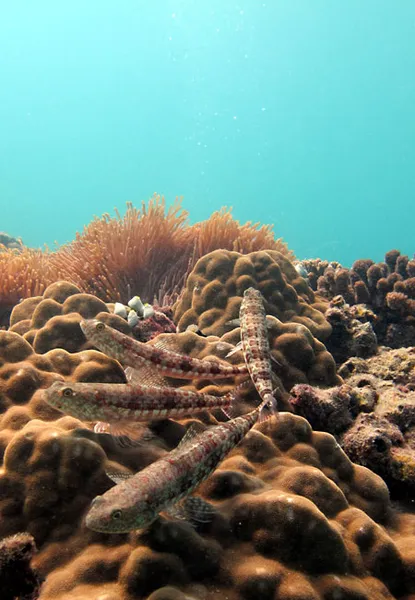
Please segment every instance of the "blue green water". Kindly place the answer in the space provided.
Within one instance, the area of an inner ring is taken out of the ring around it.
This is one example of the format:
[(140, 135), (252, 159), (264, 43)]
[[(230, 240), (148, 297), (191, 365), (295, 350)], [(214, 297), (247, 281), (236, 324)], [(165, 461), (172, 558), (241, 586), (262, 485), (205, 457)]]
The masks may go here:
[(349, 264), (358, 257), (380, 258), (393, 246), (408, 254), (414, 251), (415, 193), (415, 2), (411, 0), (208, 0), (147, 1), (137, 0), (12, 1), (2, 6), (0, 24), (0, 228), (32, 245), (69, 241), (93, 216), (124, 207), (127, 200), (139, 202), (157, 191), (169, 201), (181, 194), (194, 222), (204, 218), (223, 205), (232, 205), (237, 219), (274, 223), (277, 236), (283, 236), (299, 257), (319, 256)]

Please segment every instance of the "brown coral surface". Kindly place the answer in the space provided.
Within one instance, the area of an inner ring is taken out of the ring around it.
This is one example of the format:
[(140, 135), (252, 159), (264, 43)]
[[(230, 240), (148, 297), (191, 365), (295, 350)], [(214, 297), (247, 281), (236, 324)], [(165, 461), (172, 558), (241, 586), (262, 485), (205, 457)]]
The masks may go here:
[[(108, 461), (115, 467), (138, 471), (176, 445), (194, 418), (177, 422), (166, 420), (153, 423), (154, 440), (138, 448), (120, 448), (108, 435), (92, 433), (89, 425), (59, 414), (44, 403), (41, 389), (57, 378), (82, 381), (123, 381), (123, 371), (116, 362), (93, 350), (71, 353), (56, 348), (40, 355), (16, 332), (0, 332), (3, 362), (0, 371), (3, 406), (1, 422), (2, 462), (0, 473), (0, 538), (25, 530), (34, 537), (38, 549), (31, 566), (45, 579), (39, 600), (112, 599), (116, 600), (194, 598), (198, 600), (270, 598), (290, 599), (295, 598), (409, 598), (415, 591), (415, 517), (397, 514), (390, 504), (388, 491), (382, 480), (364, 467), (353, 465), (330, 434), (314, 432), (305, 419), (286, 412), (256, 427), (197, 491), (216, 509), (212, 522), (192, 528), (188, 523), (160, 518), (147, 529), (127, 535), (105, 535), (86, 530), (83, 519), (92, 498), (112, 486), (104, 471)], [(188, 333), (162, 335), (159, 343), (179, 340), (182, 350), (201, 357), (224, 353), (229, 342)], [(200, 426), (215, 422), (214, 417), (201, 415)], [(246, 397), (247, 406), (257, 403), (256, 397)], [(31, 376), (31, 388), (20, 379)]]
[[(107, 535), (87, 530), (83, 519), (92, 499), (112, 486), (105, 468), (138, 471), (175, 448), (192, 423), (203, 429), (226, 416), (204, 412), (179, 421), (164, 419), (148, 424), (154, 438), (137, 447), (121, 447), (110, 435), (93, 433), (92, 425), (60, 414), (44, 402), (42, 390), (56, 380), (125, 383), (122, 365), (90, 347), (80, 333), (80, 318), (96, 316), (127, 333), (132, 333), (124, 320), (111, 313), (111, 306), (67, 282), (57, 282), (42, 294), (18, 304), (12, 314), (12, 330), (0, 332), (0, 539), (22, 532), (32, 535), (38, 549), (30, 564), (43, 582), (39, 600), (276, 600), (368, 600), (387, 599), (412, 600), (415, 596), (415, 515), (394, 509), (384, 480), (365, 467), (353, 464), (330, 433), (313, 431), (306, 419), (288, 412), (287, 394), (295, 384), (329, 386), (344, 390), (335, 409), (347, 419), (376, 401), (361, 385), (361, 406), (341, 404), (349, 389), (337, 375), (334, 360), (322, 342), (332, 330), (322, 314), (327, 305), (321, 305), (287, 258), (275, 251), (262, 252), (253, 247), (250, 255), (220, 249), (198, 262), (188, 280), (182, 300), (176, 306), (180, 328), (202, 330), (205, 336), (190, 330), (160, 334), (149, 342), (195, 357), (239, 364), (244, 361), (240, 351), (227, 356), (241, 337), (237, 324), (225, 325), (237, 316), (243, 290), (254, 284), (264, 295), (268, 318), (270, 346), (280, 409), (286, 411), (255, 427), (196, 491), (215, 509), (211, 522), (194, 525), (162, 516), (146, 529), (128, 534)], [(217, 394), (231, 390), (240, 379), (212, 383), (209, 379), (183, 382), (162, 377), (145, 367), (139, 372), (143, 382), (181, 386)], [(232, 410), (236, 415), (258, 405), (258, 395), (247, 387)], [(403, 386), (408, 385), (410, 373), (397, 375), (398, 365), (391, 360), (388, 372)], [(202, 326), (207, 312), (210, 330)]]
[(284, 322), (288, 321), (306, 326), (314, 336), (321, 340), (326, 339), (331, 332), (331, 327), (323, 315), (321, 303), (316, 303), (314, 293), (303, 278), (299, 276), (290, 260), (279, 252), (272, 250), (254, 252), (244, 255), (234, 251), (217, 250), (202, 257), (197, 263), (187, 279), (184, 293), (175, 306), (174, 319), (178, 326), (178, 331), (184, 331), (187, 327), (196, 325), (204, 334), (221, 336), (232, 327), (231, 321), (238, 318), (243, 292), (251, 286), (262, 292), (266, 313)]

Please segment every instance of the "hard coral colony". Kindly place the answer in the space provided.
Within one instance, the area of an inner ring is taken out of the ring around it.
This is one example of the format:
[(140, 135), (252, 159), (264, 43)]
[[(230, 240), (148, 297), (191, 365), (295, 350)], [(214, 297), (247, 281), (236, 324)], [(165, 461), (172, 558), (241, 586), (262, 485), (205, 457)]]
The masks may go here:
[[(296, 267), (283, 242), (275, 241), (269, 228), (238, 224), (223, 210), (204, 223), (190, 227), (178, 203), (166, 213), (163, 201), (156, 197), (139, 211), (130, 206), (125, 217), (96, 219), (72, 244), (54, 253), (40, 254), (45, 266), (42, 276), (35, 274), (36, 263), (24, 247), (0, 253), (0, 267), (4, 272), (28, 261), (27, 280), (17, 288), (24, 301), (6, 300), (11, 324), (0, 332), (0, 538), (0, 598), (39, 598), (43, 600), (177, 600), (258, 600), (415, 599), (415, 518), (411, 505), (415, 488), (415, 350), (411, 345), (414, 263), (392, 251), (383, 266), (361, 261), (350, 270), (307, 260)], [(185, 257), (172, 278), (163, 271), (165, 255)], [(148, 249), (134, 253), (134, 244), (146, 230), (151, 233)], [(94, 258), (83, 282), (80, 266), (88, 252)], [(377, 347), (380, 342), (404, 340), (406, 348)], [(109, 240), (106, 260), (99, 253), (96, 240)], [(142, 273), (154, 271), (154, 279), (143, 284)], [(134, 277), (134, 259), (141, 261)]]

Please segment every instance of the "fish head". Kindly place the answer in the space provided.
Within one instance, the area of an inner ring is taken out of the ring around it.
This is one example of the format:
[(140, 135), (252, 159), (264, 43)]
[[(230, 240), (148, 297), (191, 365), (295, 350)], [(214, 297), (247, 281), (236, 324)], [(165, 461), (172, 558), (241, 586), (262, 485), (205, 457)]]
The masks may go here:
[(106, 325), (101, 321), (97, 319), (83, 319), (80, 323), (81, 329), (87, 339), (93, 342), (98, 336), (102, 337), (106, 329)]
[(102, 496), (98, 496), (92, 501), (90, 509), (86, 516), (85, 522), (87, 527), (92, 530), (103, 533), (127, 533), (134, 530), (142, 528), (148, 525), (156, 519), (158, 515), (153, 509), (150, 500), (144, 497), (138, 500), (130, 501), (130, 496), (124, 488), (122, 483), (113, 487)]
[(250, 287), (244, 291), (243, 297), (247, 299), (257, 299), (262, 301), (262, 295), (260, 291), (252, 287)]
[(94, 346), (105, 353), (107, 353), (114, 357), (118, 354), (116, 344), (114, 344), (114, 340), (119, 332), (98, 319), (83, 319), (80, 323), (81, 329), (88, 341), (92, 342)]
[(78, 405), (82, 406), (84, 403), (84, 399), (76, 390), (76, 385), (72, 386), (69, 382), (56, 381), (48, 388), (43, 391), (43, 399), (50, 405), (64, 413), (71, 414), (71, 408), (75, 411)]

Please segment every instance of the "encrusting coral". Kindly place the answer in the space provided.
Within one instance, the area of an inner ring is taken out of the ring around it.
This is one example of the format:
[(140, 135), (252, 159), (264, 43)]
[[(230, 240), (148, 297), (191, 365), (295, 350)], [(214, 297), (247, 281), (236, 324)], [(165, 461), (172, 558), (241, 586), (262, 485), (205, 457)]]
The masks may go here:
[(346, 380), (346, 384), (327, 389), (320, 389), (307, 385), (295, 385), (291, 391), (291, 402), (297, 413), (307, 418), (311, 425), (316, 429), (330, 432), (338, 436), (339, 442), (352, 460), (371, 469), (383, 477), (393, 486), (399, 485), (399, 489), (405, 488), (406, 493), (415, 489), (415, 449), (414, 445), (415, 425), (415, 348), (392, 350), (383, 348), (379, 354), (364, 361), (358, 358), (349, 359), (339, 370)]
[(378, 345), (377, 338), (372, 325), (376, 320), (375, 314), (369, 309), (361, 305), (355, 305), (351, 306), (346, 303), (342, 295), (338, 295), (333, 298), (324, 314), (332, 328), (332, 332), (330, 336), (326, 341), (326, 346), (336, 360), (336, 363), (341, 363), (345, 361), (350, 357), (361, 357), (366, 358), (377, 353)]
[(304, 261), (300, 263), (307, 272), (309, 281), (314, 290), (324, 297), (330, 300), (341, 294), (348, 305), (364, 305), (375, 314), (376, 318), (373, 322), (373, 327), (379, 343), (394, 348), (415, 345), (415, 258), (411, 259), (396, 250), (392, 250), (385, 254), (385, 262), (375, 263), (371, 260), (356, 260), (350, 270), (343, 267), (337, 263), (328, 263), (324, 261)]
[(19, 333), (29, 342), (38, 353), (44, 353), (54, 348), (58, 348), (73, 352), (91, 348), (91, 344), (86, 341), (79, 324), (81, 320), (96, 317), (124, 333), (133, 335), (137, 339), (141, 341), (147, 341), (162, 332), (174, 332), (176, 328), (172, 320), (167, 316), (171, 311), (164, 309), (153, 310), (150, 318), (139, 319), (136, 325), (131, 327), (125, 319), (114, 313), (114, 303), (105, 303), (91, 294), (83, 293), (73, 284), (65, 281), (59, 281), (48, 286), (42, 295), (26, 299), (14, 307), (10, 316), (10, 326), (9, 331)]

